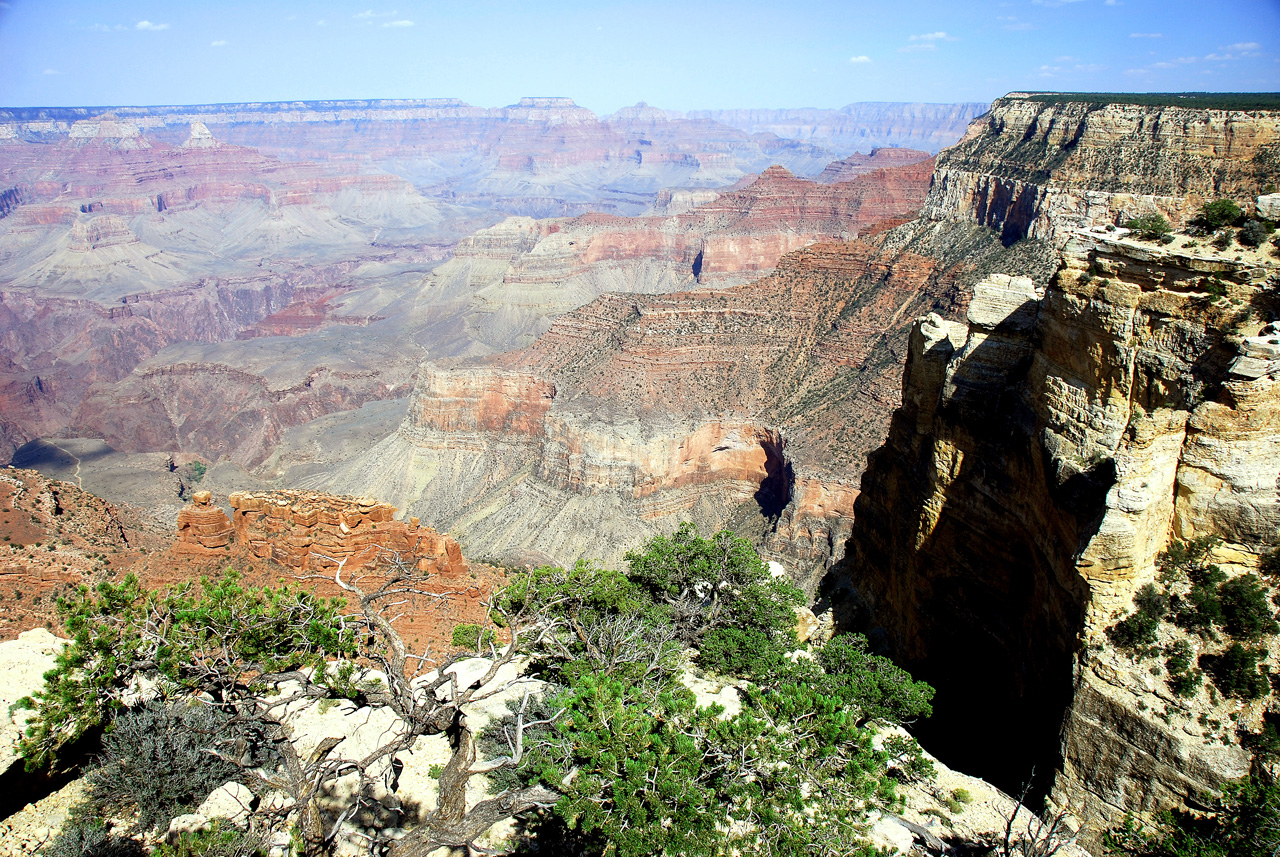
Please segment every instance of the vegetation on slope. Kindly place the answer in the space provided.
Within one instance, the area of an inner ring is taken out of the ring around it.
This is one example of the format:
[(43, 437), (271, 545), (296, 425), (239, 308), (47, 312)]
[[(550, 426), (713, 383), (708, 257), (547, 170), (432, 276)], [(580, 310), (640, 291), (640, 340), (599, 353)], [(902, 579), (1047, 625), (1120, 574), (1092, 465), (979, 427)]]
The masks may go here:
[[(320, 599), (301, 589), (246, 587), (234, 573), (164, 592), (145, 592), (134, 579), (80, 591), (60, 604), (72, 639), (34, 700), (35, 717), (22, 749), (31, 766), (47, 764), (76, 736), (105, 727), (107, 750), (91, 779), (89, 802), (74, 816), (56, 845), (68, 854), (126, 854), (144, 835), (163, 833), (170, 817), (198, 805), (222, 777), (239, 781), (261, 796), (283, 793), (288, 801), (262, 801), (253, 811), (247, 836), (219, 828), (182, 839), (172, 853), (254, 855), (271, 832), (289, 831), (296, 854), (328, 854), (340, 821), (326, 797), (341, 776), (358, 778), (349, 814), (385, 811), (374, 799), (382, 768), (423, 736), (448, 734), (453, 757), (436, 772), (439, 800), (402, 839), (376, 832), (371, 847), (392, 857), (466, 845), (505, 817), (525, 816), (540, 845), (588, 854), (870, 854), (859, 825), (869, 807), (896, 805), (894, 772), (926, 770), (915, 742), (872, 743), (876, 722), (901, 723), (929, 714), (932, 690), (868, 650), (862, 637), (838, 636), (810, 657), (794, 657), (796, 587), (773, 577), (745, 541), (725, 531), (704, 540), (688, 525), (629, 556), (626, 574), (581, 563), (573, 569), (542, 568), (519, 575), (491, 603), (500, 639), (476, 634), (492, 663), (485, 676), (463, 689), (448, 669), (468, 652), (415, 679), (415, 660), (387, 618), (419, 580), (411, 564), (393, 564), (394, 575), (372, 592), (338, 578), (350, 602)], [(370, 712), (389, 708), (398, 718), (374, 751), (357, 760), (343, 759), (335, 737), (303, 755), (291, 740), (290, 707), (345, 701)], [(546, 691), (509, 704), (513, 710), (477, 737), (469, 727), (463, 708), (482, 699), (500, 670), (526, 655)], [(733, 679), (742, 690), (741, 712), (701, 706), (682, 680), (691, 663)], [(467, 784), (485, 774), (491, 797), (468, 798)], [(101, 818), (132, 817), (133, 828), (106, 830)]]

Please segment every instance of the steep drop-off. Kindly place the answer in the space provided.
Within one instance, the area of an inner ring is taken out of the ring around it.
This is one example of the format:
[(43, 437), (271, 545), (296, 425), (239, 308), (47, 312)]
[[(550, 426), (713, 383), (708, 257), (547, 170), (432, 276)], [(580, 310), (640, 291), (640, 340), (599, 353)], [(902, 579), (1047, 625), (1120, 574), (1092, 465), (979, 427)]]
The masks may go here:
[[(938, 691), (934, 717), (920, 728), (923, 740), (946, 760), (1015, 789), (1037, 768), (1037, 788), (1090, 824), (1091, 837), (1129, 812), (1150, 812), (1178, 804), (1199, 805), (1225, 780), (1246, 773), (1248, 754), (1223, 721), (1256, 732), (1267, 701), (1237, 702), (1203, 688), (1179, 697), (1150, 665), (1115, 649), (1103, 631), (1127, 612), (1137, 588), (1154, 579), (1157, 555), (1174, 540), (1214, 534), (1226, 541), (1213, 555), (1231, 577), (1254, 569), (1280, 533), (1280, 352), (1274, 342), (1280, 262), (1266, 250), (1220, 252), (1184, 238), (1166, 247), (1135, 241), (1113, 222), (1155, 201), (1167, 212), (1190, 213), (1199, 195), (1235, 194), (1246, 207), (1280, 124), (1276, 114), (1040, 104), (1009, 98), (941, 159), (924, 217), (941, 222), (977, 222), (1003, 229), (1003, 240), (1036, 234), (1053, 240), (1060, 269), (1047, 290), (1009, 268), (977, 285), (964, 325), (933, 315), (914, 325), (901, 398), (885, 443), (869, 460), (845, 557), (828, 580), (844, 627), (860, 627)], [(1022, 200), (993, 218), (990, 189)], [(1192, 639), (1193, 652), (1211, 655), (1226, 646), (1220, 638)], [(1024, 158), (1017, 181), (1005, 174), (1012, 156)], [(1093, 229), (1078, 229), (1084, 215), (1098, 220)], [(1071, 200), (1097, 204), (1084, 213)]]

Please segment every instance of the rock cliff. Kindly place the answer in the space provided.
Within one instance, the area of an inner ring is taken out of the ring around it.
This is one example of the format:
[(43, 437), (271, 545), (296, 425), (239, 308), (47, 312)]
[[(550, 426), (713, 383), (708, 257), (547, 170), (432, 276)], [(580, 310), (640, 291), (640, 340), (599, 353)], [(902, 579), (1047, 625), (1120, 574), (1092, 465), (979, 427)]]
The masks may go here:
[(614, 562), (649, 536), (691, 518), (707, 529), (731, 524), (756, 536), (769, 556), (784, 561), (808, 586), (844, 544), (863, 459), (881, 440), (889, 411), (897, 404), (899, 367), (910, 319), (924, 310), (954, 313), (964, 305), (966, 287), (989, 267), (1016, 256), (1044, 279), (1044, 259), (1033, 243), (1010, 251), (981, 228), (940, 230), (927, 224), (915, 232), (900, 227), (865, 241), (820, 243), (784, 256), (774, 274), (749, 284), (660, 295), (605, 295), (557, 320), (532, 346), (475, 364), (424, 364), (404, 423), (398, 432), (356, 459), (307, 483), (330, 490), (368, 492), (450, 528), (473, 555), (571, 562), (582, 556)]
[[(943, 155), (922, 219), (938, 224), (976, 221), (1002, 230), (1004, 240), (1041, 236), (1057, 247), (1057, 273), (1047, 288), (1009, 266), (977, 283), (963, 324), (932, 314), (913, 324), (901, 397), (884, 445), (869, 458), (845, 555), (828, 582), (845, 626), (867, 629), (905, 665), (938, 687), (934, 718), (922, 726), (923, 741), (951, 762), (1014, 789), (1038, 766), (1038, 788), (1088, 822), (1094, 834), (1128, 813), (1202, 803), (1224, 780), (1245, 774), (1249, 756), (1224, 721), (1245, 732), (1258, 730), (1267, 701), (1240, 702), (1201, 688), (1181, 697), (1146, 663), (1114, 648), (1104, 631), (1127, 613), (1138, 587), (1155, 579), (1157, 555), (1175, 540), (1215, 534), (1225, 541), (1213, 554), (1230, 578), (1254, 570), (1280, 534), (1280, 367), (1269, 322), (1279, 310), (1280, 263), (1268, 253), (1214, 250), (1184, 237), (1165, 247), (1137, 240), (1113, 224), (1147, 203), (1184, 219), (1207, 194), (1252, 192), (1280, 116), (1128, 107), (1042, 104), (1010, 98), (1000, 101), (961, 144)], [(1226, 642), (1192, 638), (1193, 652), (1212, 657)], [(1162, 646), (1182, 637), (1165, 630)]]
[(735, 285), (771, 272), (783, 255), (819, 240), (852, 238), (881, 220), (911, 216), (922, 204), (931, 179), (931, 162), (909, 162), (898, 167), (873, 169), (830, 185), (797, 178), (782, 167), (772, 167), (740, 189), (708, 194), (689, 210), (674, 214), (628, 218), (594, 213), (570, 219), (511, 218), (460, 241), (451, 259), (434, 271), (422, 287), (423, 296), (444, 310), (417, 339), (436, 357), (485, 354), (528, 345), (561, 315), (606, 292), (655, 293), (682, 291), (700, 285)]
[(939, 158), (934, 188), (922, 214), (928, 218), (977, 222), (999, 231), (1006, 244), (1028, 236), (1064, 244), (1072, 229), (1115, 224), (1139, 215), (1160, 212), (1176, 226), (1187, 222), (1203, 202), (1225, 196), (1251, 202), (1280, 170), (1280, 118), (1273, 112), (1040, 101), (1011, 97), (996, 100), (990, 112), (974, 121), (961, 141)]

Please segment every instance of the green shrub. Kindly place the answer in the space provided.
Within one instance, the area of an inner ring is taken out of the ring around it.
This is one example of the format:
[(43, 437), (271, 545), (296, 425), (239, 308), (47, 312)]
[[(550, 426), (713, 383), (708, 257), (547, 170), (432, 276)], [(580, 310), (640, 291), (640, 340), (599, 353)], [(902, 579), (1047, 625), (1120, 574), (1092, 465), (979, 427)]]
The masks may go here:
[(1179, 582), (1187, 579), (1193, 574), (1201, 573), (1212, 567), (1209, 557), (1213, 549), (1222, 543), (1222, 538), (1215, 536), (1202, 536), (1185, 541), (1173, 540), (1167, 549), (1158, 555), (1157, 562), (1161, 581), (1167, 584)]
[(1215, 686), (1224, 694), (1234, 698), (1248, 700), (1260, 699), (1270, 691), (1269, 678), (1258, 670), (1258, 664), (1265, 656), (1265, 652), (1257, 648), (1247, 648), (1238, 642), (1234, 642), (1220, 655), (1201, 655), (1199, 662), (1204, 671), (1209, 674)]
[(1203, 205), (1197, 219), (1198, 223), (1211, 229), (1216, 229), (1226, 226), (1234, 225), (1242, 213), (1240, 207), (1233, 201), (1229, 199), (1219, 199)]
[(866, 638), (858, 634), (843, 634), (833, 638), (819, 650), (817, 660), (826, 673), (823, 690), (830, 695), (841, 698), (845, 706), (855, 708), (863, 719), (874, 719), (897, 723), (909, 723), (919, 717), (927, 717), (932, 714), (931, 701), (934, 691), (928, 684), (913, 680), (909, 674), (888, 659), (868, 652)]
[(1224, 629), (1232, 636), (1242, 640), (1257, 641), (1264, 635), (1280, 632), (1280, 624), (1276, 621), (1265, 591), (1256, 575), (1246, 574), (1234, 578), (1222, 584), (1218, 590)]
[(711, 629), (704, 634), (699, 644), (698, 662), (704, 669), (720, 674), (763, 675), (779, 665), (783, 653), (772, 642), (768, 635), (757, 629), (721, 627)]
[(1242, 737), (1242, 745), (1261, 759), (1268, 760), (1280, 759), (1280, 710), (1270, 709), (1264, 712), (1262, 727), (1257, 733), (1243, 732)]
[(1192, 667), (1193, 648), (1186, 640), (1178, 640), (1165, 648), (1166, 657), (1165, 666), (1168, 673), (1167, 684), (1176, 695), (1184, 697), (1193, 696), (1203, 682), (1203, 675), (1201, 671)]
[(1172, 228), (1169, 222), (1159, 213), (1155, 213), (1141, 216), (1130, 220), (1122, 225), (1131, 230), (1144, 240), (1156, 240), (1170, 233)]
[(1170, 601), (1168, 595), (1152, 584), (1147, 584), (1140, 588), (1134, 599), (1136, 612), (1107, 629), (1107, 635), (1115, 646), (1131, 650), (1156, 643), (1159, 621), (1169, 613)]
[(650, 600), (683, 643), (699, 648), (701, 665), (716, 671), (755, 675), (746, 667), (747, 661), (733, 662), (729, 659), (746, 653), (743, 646), (748, 638), (765, 649), (751, 653), (750, 664), (774, 664), (781, 655), (796, 648), (795, 608), (804, 602), (804, 595), (789, 579), (773, 577), (749, 542), (726, 529), (706, 539), (699, 536), (696, 527), (686, 521), (670, 536), (655, 536), (639, 551), (627, 553), (628, 580)]
[(1274, 548), (1262, 557), (1259, 565), (1259, 569), (1262, 574), (1267, 577), (1280, 579), (1280, 547)]
[(1244, 246), (1256, 248), (1264, 243), (1274, 229), (1256, 220), (1248, 220), (1237, 234), (1237, 240)]
[(1225, 228), (1215, 233), (1214, 237), (1210, 242), (1215, 248), (1221, 251), (1225, 251), (1233, 243), (1234, 237), (1234, 231), (1229, 228)]
[(937, 775), (936, 768), (915, 739), (909, 736), (898, 734), (887, 736), (883, 746), (895, 775), (907, 782), (933, 781)]
[(1168, 595), (1153, 584), (1149, 583), (1140, 588), (1134, 598), (1135, 607), (1141, 612), (1158, 619), (1164, 618), (1168, 614), (1170, 601)]
[(203, 704), (167, 706), (154, 703), (117, 717), (103, 737), (102, 752), (97, 765), (89, 774), (89, 793), (92, 800), (108, 808), (136, 808), (141, 829), (165, 828), (171, 818), (196, 807), (215, 789), (240, 776), (239, 767), (211, 753), (215, 743), (231, 739), (227, 716)]
[(1167, 656), (1166, 667), (1170, 674), (1185, 672), (1191, 667), (1193, 650), (1190, 644), (1185, 640), (1179, 640), (1166, 647), (1165, 651)]
[(1107, 629), (1106, 633), (1111, 642), (1117, 647), (1130, 650), (1152, 645), (1156, 642), (1159, 625), (1159, 619), (1139, 611), (1121, 620)]
[(243, 832), (215, 820), (210, 828), (196, 832), (183, 832), (174, 843), (160, 843), (150, 857), (267, 857), (267, 844), (263, 835)]
[(493, 638), (493, 631), (487, 629), (482, 632), (478, 625), (469, 623), (460, 623), (452, 628), (451, 639), (451, 645), (473, 651), (478, 650), (482, 644), (487, 647)]
[(73, 816), (64, 824), (58, 834), (43, 851), (43, 857), (143, 857), (146, 853), (141, 844), (133, 839), (109, 833), (102, 819)]
[(1169, 675), (1167, 682), (1168, 686), (1178, 697), (1193, 697), (1203, 683), (1203, 672), (1198, 669), (1192, 669), (1187, 671)]
[(1104, 834), (1105, 853), (1133, 857), (1268, 857), (1280, 849), (1280, 787), (1273, 776), (1261, 766), (1257, 766), (1248, 778), (1228, 785), (1206, 812), (1173, 811), (1164, 813), (1153, 827), (1144, 829), (1131, 819), (1127, 819), (1124, 825)]

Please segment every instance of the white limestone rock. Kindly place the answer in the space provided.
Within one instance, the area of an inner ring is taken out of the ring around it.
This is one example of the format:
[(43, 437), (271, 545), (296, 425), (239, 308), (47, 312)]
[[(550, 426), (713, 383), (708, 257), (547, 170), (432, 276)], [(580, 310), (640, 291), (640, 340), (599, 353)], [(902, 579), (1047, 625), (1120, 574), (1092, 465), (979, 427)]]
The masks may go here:
[(1258, 196), (1256, 202), (1256, 210), (1259, 217), (1272, 221), (1280, 221), (1280, 193), (1274, 193)]
[(198, 814), (210, 819), (223, 819), (238, 827), (246, 828), (254, 796), (246, 786), (237, 782), (228, 782), (212, 792), (196, 810)]
[(57, 655), (67, 643), (42, 627), (20, 633), (17, 639), (0, 643), (0, 774), (22, 763), (18, 756), (17, 746), (27, 722), (34, 713), (27, 709), (11, 709), (14, 704), (40, 690), (44, 684), (43, 674), (55, 666)]

